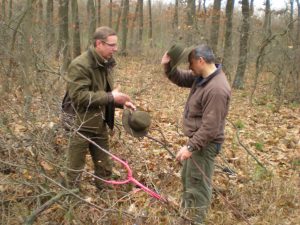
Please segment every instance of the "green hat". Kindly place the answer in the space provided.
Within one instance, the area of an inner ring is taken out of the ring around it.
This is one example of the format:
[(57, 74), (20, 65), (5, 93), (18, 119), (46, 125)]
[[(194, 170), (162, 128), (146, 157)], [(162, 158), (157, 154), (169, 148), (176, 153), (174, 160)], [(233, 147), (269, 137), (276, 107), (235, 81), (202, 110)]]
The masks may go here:
[(183, 62), (183, 60), (187, 58), (187, 57), (194, 48), (194, 46), (189, 47), (185, 48), (184, 49), (181, 45), (175, 44), (168, 50), (167, 54), (170, 56), (171, 60), (170, 62), (171, 70), (172, 71), (177, 68), (178, 65)]
[(135, 137), (141, 137), (145, 136), (148, 132), (149, 126), (150, 128), (151, 120), (150, 115), (146, 112), (137, 110), (132, 112), (130, 110), (126, 109), (123, 112), (122, 119), (122, 123), (125, 130), (130, 134)]

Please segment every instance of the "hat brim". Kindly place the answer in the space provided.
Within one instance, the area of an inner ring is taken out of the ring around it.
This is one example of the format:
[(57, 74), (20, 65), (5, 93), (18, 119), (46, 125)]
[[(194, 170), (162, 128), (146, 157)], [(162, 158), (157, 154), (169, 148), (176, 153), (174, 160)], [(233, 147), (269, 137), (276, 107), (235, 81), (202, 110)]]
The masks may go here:
[(184, 48), (184, 49), (178, 58), (177, 63), (176, 61), (173, 65), (172, 61), (170, 62), (171, 70), (172, 71), (174, 71), (179, 65), (180, 64), (184, 61), (195, 47), (196, 46), (189, 46), (191, 47)]
[(122, 119), (122, 123), (124, 128), (126, 132), (135, 137), (144, 137), (146, 134), (147, 136), (148, 130), (138, 131), (138, 132), (132, 129), (131, 128), (128, 121), (129, 121), (129, 119), (131, 115), (131, 111), (127, 109), (125, 109), (123, 110)]

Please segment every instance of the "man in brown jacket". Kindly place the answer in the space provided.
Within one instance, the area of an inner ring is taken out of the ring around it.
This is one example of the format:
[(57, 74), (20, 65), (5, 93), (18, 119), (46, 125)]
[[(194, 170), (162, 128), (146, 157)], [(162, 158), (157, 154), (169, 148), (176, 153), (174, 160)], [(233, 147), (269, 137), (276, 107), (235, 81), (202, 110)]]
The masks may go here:
[[(215, 57), (210, 47), (206, 45), (200, 45), (196, 47), (183, 49), (180, 45), (175, 45), (163, 56), (162, 61), (167, 77), (174, 83), (181, 87), (191, 88), (185, 107), (183, 118), (183, 125), (184, 133), (188, 138), (187, 143), (179, 151), (176, 157), (178, 161), (183, 161), (182, 178), (183, 187), (182, 206), (189, 212), (191, 217), (198, 223), (202, 223), (205, 217), (208, 208), (210, 204), (212, 191), (211, 184), (211, 180), (214, 169), (214, 159), (221, 149), (221, 145), (224, 141), (224, 135), (225, 119), (228, 112), (231, 92), (230, 88), (225, 75), (221, 68), (221, 65), (215, 64)], [(188, 57), (190, 70), (181, 70), (176, 68), (185, 57)]]
[[(112, 69), (116, 64), (113, 55), (117, 50), (117, 45), (118, 39), (115, 31), (108, 27), (100, 27), (94, 32), (93, 43), (88, 50), (73, 60), (70, 65), (66, 78), (67, 84), (67, 91), (62, 105), (63, 111), (73, 114), (73, 120), (68, 121), (67, 126), (71, 127), (93, 141), (106, 150), (109, 150), (107, 125), (112, 130), (114, 125), (114, 112), (115, 106), (120, 107), (135, 108), (128, 95), (120, 92), (119, 88), (114, 88)], [(70, 140), (68, 155), (68, 161), (67, 182), (70, 187), (75, 187), (79, 184), (80, 172), (84, 167), (87, 150), (90, 152), (94, 165), (95, 175), (104, 179), (108, 179), (111, 175), (112, 166), (108, 155), (86, 140), (74, 134)], [(101, 189), (105, 186), (101, 180), (97, 179), (95, 181), (97, 188)]]

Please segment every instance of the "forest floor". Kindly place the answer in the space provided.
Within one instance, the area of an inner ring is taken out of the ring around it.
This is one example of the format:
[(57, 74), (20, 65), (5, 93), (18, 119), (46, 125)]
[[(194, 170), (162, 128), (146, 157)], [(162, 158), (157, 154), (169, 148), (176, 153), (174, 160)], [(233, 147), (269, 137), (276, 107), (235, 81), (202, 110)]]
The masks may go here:
[[(165, 78), (159, 60), (154, 59), (120, 58), (116, 71), (116, 83), (121, 85), (122, 91), (130, 95), (137, 106), (150, 113), (152, 121), (148, 136), (141, 139), (136, 139), (125, 133), (121, 125), (122, 110), (116, 112), (116, 128), (111, 140), (111, 152), (128, 162), (136, 179), (170, 200), (169, 205), (153, 198), (146, 193), (128, 184), (116, 186), (112, 189), (99, 193), (94, 186), (90, 175), (93, 171), (91, 157), (87, 155), (87, 165), (83, 174), (80, 191), (74, 189), (72, 193), (59, 185), (60, 177), (64, 175), (65, 158), (68, 142), (68, 135), (60, 125), (59, 109), (64, 90), (63, 80), (59, 79), (35, 81), (32, 101), (29, 115), (24, 114), (24, 97), (18, 89), (6, 96), (0, 107), (2, 113), (0, 117), (0, 205), (1, 217), (0, 224), (81, 224), (85, 225), (100, 224), (178, 224), (181, 211), (178, 207), (181, 193), (180, 166), (168, 151), (174, 154), (187, 142), (181, 130), (182, 113), (189, 90), (177, 87)], [(299, 192), (300, 142), (300, 104), (283, 103), (278, 112), (274, 112), (275, 99), (269, 95), (262, 81), (255, 94), (253, 104), (249, 104), (249, 90), (233, 90), (231, 104), (225, 131), (226, 139), (221, 152), (216, 159), (216, 168), (213, 180), (213, 201), (206, 220), (207, 225), (255, 224), (290, 225), (299, 224), (300, 218)], [(114, 173), (122, 178), (126, 178), (126, 172), (119, 163), (115, 163)], [(235, 173), (227, 173), (230, 168)]]

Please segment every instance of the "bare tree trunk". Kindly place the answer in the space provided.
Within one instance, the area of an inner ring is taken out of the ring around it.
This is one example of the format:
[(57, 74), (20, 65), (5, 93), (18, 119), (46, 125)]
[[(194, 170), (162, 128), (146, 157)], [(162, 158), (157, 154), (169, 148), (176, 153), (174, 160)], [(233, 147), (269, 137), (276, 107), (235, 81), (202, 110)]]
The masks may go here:
[(109, 27), (112, 27), (112, 12), (113, 2), (114, 1), (110, 0), (109, 7)]
[(151, 0), (148, 0), (148, 4), (149, 16), (149, 25), (148, 38), (150, 42), (150, 47), (153, 47), (153, 43), (152, 30), (153, 26), (152, 28), (153, 24), (152, 17), (152, 11)]
[(135, 23), (139, 9), (139, 2), (137, 2), (135, 7), (135, 11), (132, 19), (130, 33), (130, 48), (132, 48), (135, 42), (134, 37)]
[(193, 36), (190, 32), (196, 27), (195, 24), (195, 15), (196, 9), (195, 4), (195, 0), (187, 0), (187, 8), (186, 23), (185, 23), (188, 30), (185, 33), (185, 39), (187, 44), (190, 45), (192, 44), (193, 40)]
[(96, 29), (96, 12), (95, 7), (94, 0), (88, 0), (87, 5), (88, 18), (89, 28), (89, 41), (88, 45), (89, 45), (94, 33)]
[(193, 28), (195, 23), (195, 8), (196, 10), (195, 4), (195, 0), (187, 0), (187, 16), (186, 25), (191, 28)]
[(97, 25), (98, 27), (101, 26), (101, 0), (97, 0)]
[(13, 1), (11, 0), (9, 0), (9, 21), (12, 17), (13, 5)]
[(119, 8), (117, 18), (115, 29), (115, 33), (116, 31), (118, 34), (119, 30), (119, 25), (121, 20), (121, 16), (124, 5), (124, 0), (121, 0), (121, 6)]
[(244, 87), (244, 78), (247, 62), (248, 42), (250, 25), (249, 21), (250, 17), (249, 2), (248, 0), (242, 0), (242, 10), (243, 18), (241, 31), (240, 38), (240, 42), (239, 59), (236, 73), (235, 78), (233, 84), (233, 88), (239, 89), (243, 89)]
[(270, 4), (270, 0), (266, 0), (265, 5), (265, 13), (263, 29), (265, 33), (264, 34), (265, 37), (269, 37), (271, 34), (271, 13)]
[(290, 31), (293, 35), (294, 23), (292, 22), (293, 20), (294, 6), (294, 0), (290, 0), (290, 15), (289, 22), (290, 26), (289, 29), (290, 27)]
[(202, 0), (199, 0), (198, 6), (197, 10), (200, 15), (201, 11)]
[(53, 19), (53, 0), (47, 0), (46, 13), (46, 48), (49, 49), (54, 39), (55, 33), (54, 34)]
[(296, 0), (297, 6), (297, 11), (298, 13), (297, 17), (298, 15), (297, 27), (296, 40), (297, 44), (297, 48), (299, 48), (300, 44), (300, 1), (298, 0)]
[(138, 42), (139, 50), (141, 50), (143, 35), (143, 0), (139, 0), (139, 11), (138, 15), (139, 19), (138, 34)]
[(33, 40), (32, 35), (32, 19), (33, 19), (32, 15), (34, 0), (27, 0), (27, 4), (25, 10), (26, 15), (24, 19), (24, 24), (23, 28), (24, 36), (22, 46), (23, 51), (21, 56), (23, 60), (22, 59), (22, 64), (23, 70), (21, 84), (24, 94), (24, 112), (25, 118), (29, 118), (31, 109), (30, 111), (32, 100), (32, 93), (31, 89), (32, 83), (30, 67), (31, 66), (33, 61), (32, 40)]
[(218, 42), (219, 34), (220, 16), (221, 1), (222, 0), (214, 0), (212, 19), (211, 31), (210, 32), (210, 38), (211, 46), (216, 55), (217, 53)]
[(129, 4), (129, 0), (124, 0), (124, 6), (122, 16), (122, 37), (121, 54), (123, 55), (127, 55), (127, 41), (128, 25), (128, 20)]
[(73, 59), (81, 54), (81, 48), (80, 33), (80, 29), (78, 11), (78, 4), (77, 0), (73, 0), (71, 1), (72, 19), (73, 39), (72, 41), (73, 43)]
[(2, 21), (5, 21), (6, 19), (6, 0), (2, 0), (2, 4), (1, 9), (2, 13), (1, 14), (2, 16), (1, 17)]
[(223, 68), (230, 82), (231, 82), (232, 64), (232, 30), (233, 22), (232, 24), (233, 18), (234, 4), (234, 0), (227, 0), (226, 9), (226, 24), (225, 41), (223, 57)]
[(38, 17), (39, 21), (43, 21), (43, 0), (39, 0), (38, 3)]
[(250, 0), (250, 16), (253, 16), (254, 12), (254, 0)]
[(179, 25), (178, 12), (179, 4), (179, 0), (175, 0), (174, 15), (173, 24), (172, 22), (173, 28), (174, 29), (176, 29), (177, 30)]
[(56, 56), (58, 60), (61, 54), (63, 59), (63, 64), (61, 69), (62, 71), (60, 72), (64, 73), (67, 69), (68, 66), (70, 62), (69, 50), (68, 25), (68, 9), (69, 1), (67, 0), (59, 0), (59, 27), (58, 46)]

